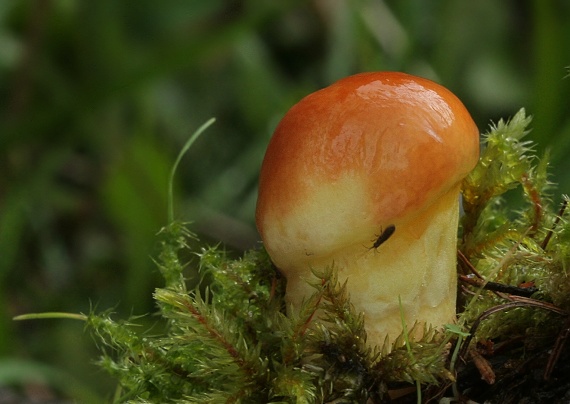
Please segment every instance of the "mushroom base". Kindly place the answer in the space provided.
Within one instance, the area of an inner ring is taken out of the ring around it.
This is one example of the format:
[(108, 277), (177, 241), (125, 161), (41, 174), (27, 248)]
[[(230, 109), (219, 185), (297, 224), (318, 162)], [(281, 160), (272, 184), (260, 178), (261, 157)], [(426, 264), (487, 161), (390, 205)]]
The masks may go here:
[[(459, 206), (458, 199), (459, 190), (457, 186), (420, 213), (404, 222), (394, 224), (396, 229), (392, 236), (376, 248), (372, 248), (372, 233), (347, 248), (336, 251), (335, 255), (310, 262), (308, 266), (321, 269), (333, 265), (338, 272), (338, 279), (342, 284), (346, 279), (351, 301), (357, 311), (364, 313), (368, 344), (382, 347), (387, 337), (391, 343), (402, 333), (402, 314), (409, 331), (416, 322), (437, 327), (454, 322), (456, 317), (456, 250)], [(297, 275), (298, 271), (288, 271), (286, 298), (293, 310), (300, 305), (302, 300), (314, 292), (307, 279)], [(416, 333), (409, 338), (420, 338), (423, 327), (416, 327)]]

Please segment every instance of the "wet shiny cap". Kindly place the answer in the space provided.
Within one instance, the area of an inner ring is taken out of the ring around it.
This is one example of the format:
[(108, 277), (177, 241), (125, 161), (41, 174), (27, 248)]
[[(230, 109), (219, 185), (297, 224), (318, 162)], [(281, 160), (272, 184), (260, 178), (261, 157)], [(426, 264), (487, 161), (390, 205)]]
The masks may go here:
[(318, 256), (326, 255), (348, 243), (360, 243), (380, 228), (413, 218), (414, 212), (424, 209), (440, 196), (455, 188), (477, 162), (479, 154), (479, 132), (469, 113), (459, 99), (447, 89), (429, 80), (398, 72), (373, 72), (350, 76), (307, 96), (289, 110), (277, 127), (267, 149), (261, 170), (256, 215), (256, 223), (265, 245), (276, 265), (289, 265), (293, 255)]

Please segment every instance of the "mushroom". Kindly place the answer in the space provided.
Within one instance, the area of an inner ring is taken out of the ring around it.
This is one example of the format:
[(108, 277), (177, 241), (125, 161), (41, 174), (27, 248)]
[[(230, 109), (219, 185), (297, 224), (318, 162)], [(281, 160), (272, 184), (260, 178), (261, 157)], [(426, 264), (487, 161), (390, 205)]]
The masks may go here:
[(256, 214), (256, 223), (265, 247), (273, 262), (287, 278), (286, 299), (293, 311), (315, 290), (310, 286), (312, 270), (335, 266), (340, 283), (346, 281), (352, 304), (364, 316), (369, 345), (382, 345), (386, 336), (392, 341), (403, 331), (401, 314), (408, 327), (416, 323), (439, 327), (456, 319), (456, 254), (460, 185), (461, 181), (477, 164), (479, 152), (479, 131), (462, 102), (447, 89), (427, 79), (396, 72), (372, 72), (350, 76), (307, 96), (290, 109), (278, 125), (270, 141), (261, 167)]

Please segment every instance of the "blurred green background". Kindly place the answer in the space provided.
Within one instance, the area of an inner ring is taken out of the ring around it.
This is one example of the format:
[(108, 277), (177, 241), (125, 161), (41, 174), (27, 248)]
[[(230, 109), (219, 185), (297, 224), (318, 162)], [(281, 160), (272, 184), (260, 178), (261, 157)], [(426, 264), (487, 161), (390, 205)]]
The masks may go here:
[(114, 383), (92, 364), (98, 353), (81, 323), (57, 320), (14, 323), (11, 318), (20, 313), (50, 311), (88, 312), (93, 305), (102, 310), (113, 307), (120, 316), (153, 312), (151, 292), (161, 281), (151, 259), (157, 248), (156, 232), (166, 223), (167, 174), (178, 152), (191, 133), (212, 116), (218, 121), (199, 139), (182, 162), (176, 180), (176, 217), (194, 222), (191, 227), (205, 243), (221, 243), (238, 252), (258, 244), (253, 220), (258, 169), (273, 128), (289, 107), (305, 95), (346, 75), (370, 70), (398, 70), (434, 79), (455, 92), (469, 108), (481, 131), (486, 131), (490, 121), (512, 116), (522, 106), (534, 117), (530, 138), (538, 143), (538, 150), (552, 149), (552, 180), (560, 184), (554, 199), (570, 191), (570, 90), (570, 78), (565, 79), (570, 63), (570, 2), (566, 0), (446, 0), (316, 0), (312, 1), (212, 0), (0, 0), (0, 403), (12, 397), (31, 397), (45, 401), (58, 397), (73, 397), (79, 402), (99, 402), (112, 396)]

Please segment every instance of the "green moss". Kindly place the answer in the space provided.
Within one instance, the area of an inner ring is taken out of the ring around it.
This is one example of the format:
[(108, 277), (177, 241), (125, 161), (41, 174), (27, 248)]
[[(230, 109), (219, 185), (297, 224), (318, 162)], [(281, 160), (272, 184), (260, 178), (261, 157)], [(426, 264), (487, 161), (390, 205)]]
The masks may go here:
[[(522, 339), (524, 350), (513, 350), (511, 354), (518, 357), (531, 349), (551, 346), (563, 326), (561, 319), (570, 309), (568, 270), (570, 255), (570, 229), (567, 212), (551, 202), (551, 186), (547, 173), (547, 156), (537, 160), (530, 142), (523, 140), (531, 120), (522, 109), (508, 122), (502, 120), (484, 135), (480, 162), (463, 183), (464, 214), (459, 237), (461, 288), (458, 323), (441, 330), (425, 330), (421, 341), (411, 341), (403, 334), (392, 344), (372, 349), (367, 346), (363, 315), (351, 305), (346, 285), (338, 282), (334, 268), (314, 273), (314, 294), (306, 300), (296, 314), (286, 315), (284, 299), (285, 282), (263, 249), (248, 252), (238, 259), (230, 258), (220, 247), (207, 247), (198, 252), (189, 250), (187, 241), (195, 237), (183, 223), (172, 222), (160, 232), (161, 250), (156, 262), (166, 284), (155, 290), (154, 297), (158, 310), (155, 329), (136, 330), (136, 319), (116, 321), (107, 313), (93, 313), (75, 318), (84, 319), (102, 352), (99, 364), (118, 381), (117, 402), (240, 403), (384, 402), (389, 389), (403, 384), (421, 384), (423, 399), (439, 395), (461, 375), (460, 368), (470, 360), (467, 352), (481, 342), (507, 343)], [(181, 258), (190, 254), (198, 257), (197, 267), (201, 277), (198, 286), (189, 290), (184, 273), (187, 264)], [(439, 386), (439, 390), (425, 390), (430, 386)], [(406, 325), (411, 334), (415, 325)]]
[[(462, 352), (477, 348), (478, 344), (511, 347), (507, 351), (509, 360), (522, 361), (533, 355), (544, 355), (546, 363), (557, 360), (548, 353), (553, 350), (558, 337), (563, 330), (570, 304), (570, 285), (567, 272), (568, 254), (567, 197), (553, 204), (549, 193), (553, 189), (547, 175), (548, 153), (539, 160), (533, 155), (532, 145), (523, 140), (531, 119), (521, 109), (510, 122), (500, 122), (484, 136), (481, 162), (464, 182), (465, 211), (460, 248), (463, 255), (461, 269), (465, 277), (480, 280), (480, 286), (472, 286), (470, 281), (463, 283), (465, 307), (459, 322), (472, 333)], [(510, 189), (517, 194), (520, 202), (515, 210)]]

